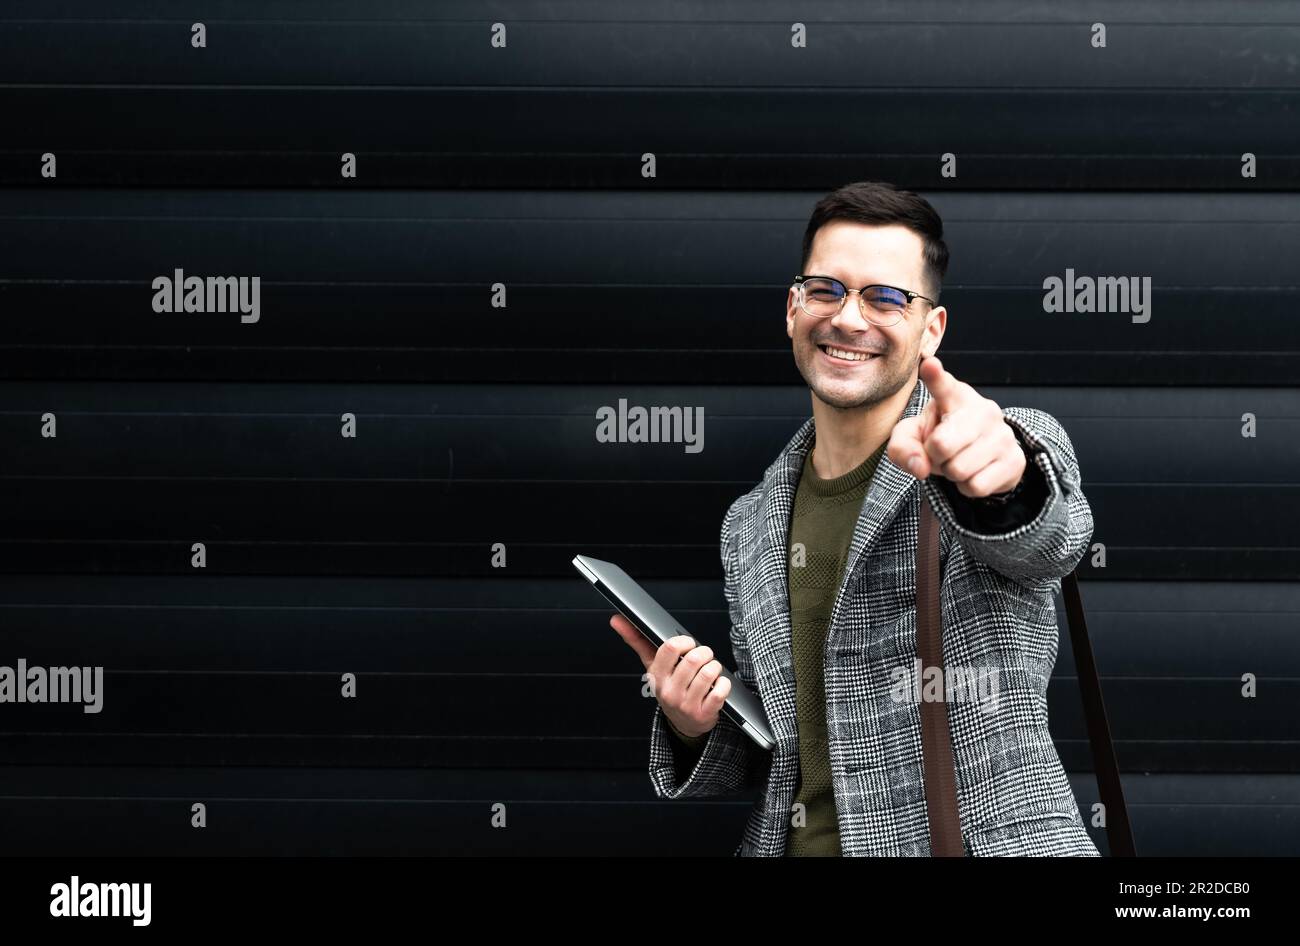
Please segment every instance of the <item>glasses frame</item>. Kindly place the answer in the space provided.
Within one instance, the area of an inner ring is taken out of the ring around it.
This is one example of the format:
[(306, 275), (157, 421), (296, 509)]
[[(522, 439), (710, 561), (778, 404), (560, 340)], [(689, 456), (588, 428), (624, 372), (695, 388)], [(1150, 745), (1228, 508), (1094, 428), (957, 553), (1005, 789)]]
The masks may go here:
[[(871, 324), (886, 327), (898, 324), (906, 318), (908, 308), (914, 299), (921, 298), (928, 302), (932, 308), (938, 303), (918, 293), (898, 287), (881, 284), (873, 284), (856, 289), (850, 289), (839, 279), (823, 274), (805, 274), (794, 276), (794, 285), (798, 287), (800, 309), (811, 317), (820, 319), (833, 318), (842, 312), (850, 294), (856, 292), (858, 296), (858, 309), (863, 318)], [(873, 320), (868, 314), (863, 300), (865, 291), (871, 288), (884, 288), (903, 293), (908, 300), (902, 311), (903, 318), (889, 323), (883, 323)], [(815, 315), (807, 310), (804, 282), (811, 279), (825, 279), (837, 283), (845, 289), (838, 312), (833, 315)]]

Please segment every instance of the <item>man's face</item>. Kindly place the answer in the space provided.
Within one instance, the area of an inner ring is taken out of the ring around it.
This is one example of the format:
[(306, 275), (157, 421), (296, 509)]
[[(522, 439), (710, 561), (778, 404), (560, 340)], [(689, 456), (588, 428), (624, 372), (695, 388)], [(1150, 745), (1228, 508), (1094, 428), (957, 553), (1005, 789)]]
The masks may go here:
[[(799, 305), (798, 288), (791, 287), (787, 301), (787, 333), (792, 340), (795, 364), (815, 396), (830, 406), (844, 409), (870, 406), (896, 394), (902, 386), (915, 384), (922, 345), (929, 355), (937, 349), (944, 325), (944, 310), (917, 298), (904, 311), (904, 318), (895, 325), (884, 327), (867, 322), (859, 307), (857, 292), (849, 295), (839, 315), (824, 319), (808, 315)], [(877, 226), (837, 220), (821, 227), (816, 233), (805, 273), (833, 276), (851, 290), (872, 284), (882, 284), (929, 295), (923, 282), (923, 239), (902, 225)], [(873, 355), (864, 361), (847, 361), (826, 353), (825, 346)]]

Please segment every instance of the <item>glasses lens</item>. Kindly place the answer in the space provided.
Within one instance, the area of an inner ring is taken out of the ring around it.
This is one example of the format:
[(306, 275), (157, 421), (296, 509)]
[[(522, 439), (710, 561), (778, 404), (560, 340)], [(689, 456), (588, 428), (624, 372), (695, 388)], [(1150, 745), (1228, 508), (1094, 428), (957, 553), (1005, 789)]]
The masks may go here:
[(904, 310), (908, 302), (906, 295), (901, 290), (882, 286), (874, 286), (868, 288), (864, 294), (864, 302), (867, 314), (873, 323), (885, 325), (893, 324), (902, 319)]
[(835, 280), (824, 278), (814, 278), (802, 281), (804, 308), (809, 314), (820, 317), (829, 317), (838, 313), (842, 305), (846, 290), (842, 284)]

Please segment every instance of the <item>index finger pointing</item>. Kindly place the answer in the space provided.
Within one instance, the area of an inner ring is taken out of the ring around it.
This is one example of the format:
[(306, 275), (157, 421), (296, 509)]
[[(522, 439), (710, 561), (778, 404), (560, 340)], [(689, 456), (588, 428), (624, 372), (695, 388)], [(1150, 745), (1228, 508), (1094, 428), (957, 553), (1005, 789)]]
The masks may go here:
[(955, 410), (965, 393), (965, 385), (944, 368), (940, 360), (934, 356), (927, 356), (921, 363), (919, 373), (942, 415)]

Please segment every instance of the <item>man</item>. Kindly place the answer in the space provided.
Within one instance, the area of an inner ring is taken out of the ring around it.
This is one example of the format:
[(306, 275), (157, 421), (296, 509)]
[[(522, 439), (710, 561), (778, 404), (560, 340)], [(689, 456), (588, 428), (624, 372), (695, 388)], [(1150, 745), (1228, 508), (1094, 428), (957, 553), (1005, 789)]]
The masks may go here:
[[(1085, 552), (1094, 525), (1071, 442), (1055, 418), (1036, 409), (1001, 407), (949, 373), (935, 356), (944, 335), (947, 311), (937, 304), (948, 257), (940, 218), (927, 200), (886, 184), (862, 182), (843, 187), (817, 203), (804, 235), (802, 271), (787, 295), (786, 324), (796, 363), (811, 392), (812, 413), (755, 488), (732, 504), (721, 526), (721, 548), (738, 679), (760, 696), (777, 743), (769, 753), (719, 711), (730, 689), (710, 648), (682, 635), (654, 649), (618, 614), (610, 622), (643, 660), (657, 701), (651, 732), (650, 779), (659, 798), (713, 796), (761, 786), (737, 855), (930, 855), (922, 764), (920, 698), (944, 699), (951, 733), (964, 847), (969, 855), (1097, 855), (1048, 730), (1046, 689), (1059, 646), (1053, 593)], [(916, 659), (916, 555), (920, 502), (930, 502), (939, 520), (945, 681)]]

